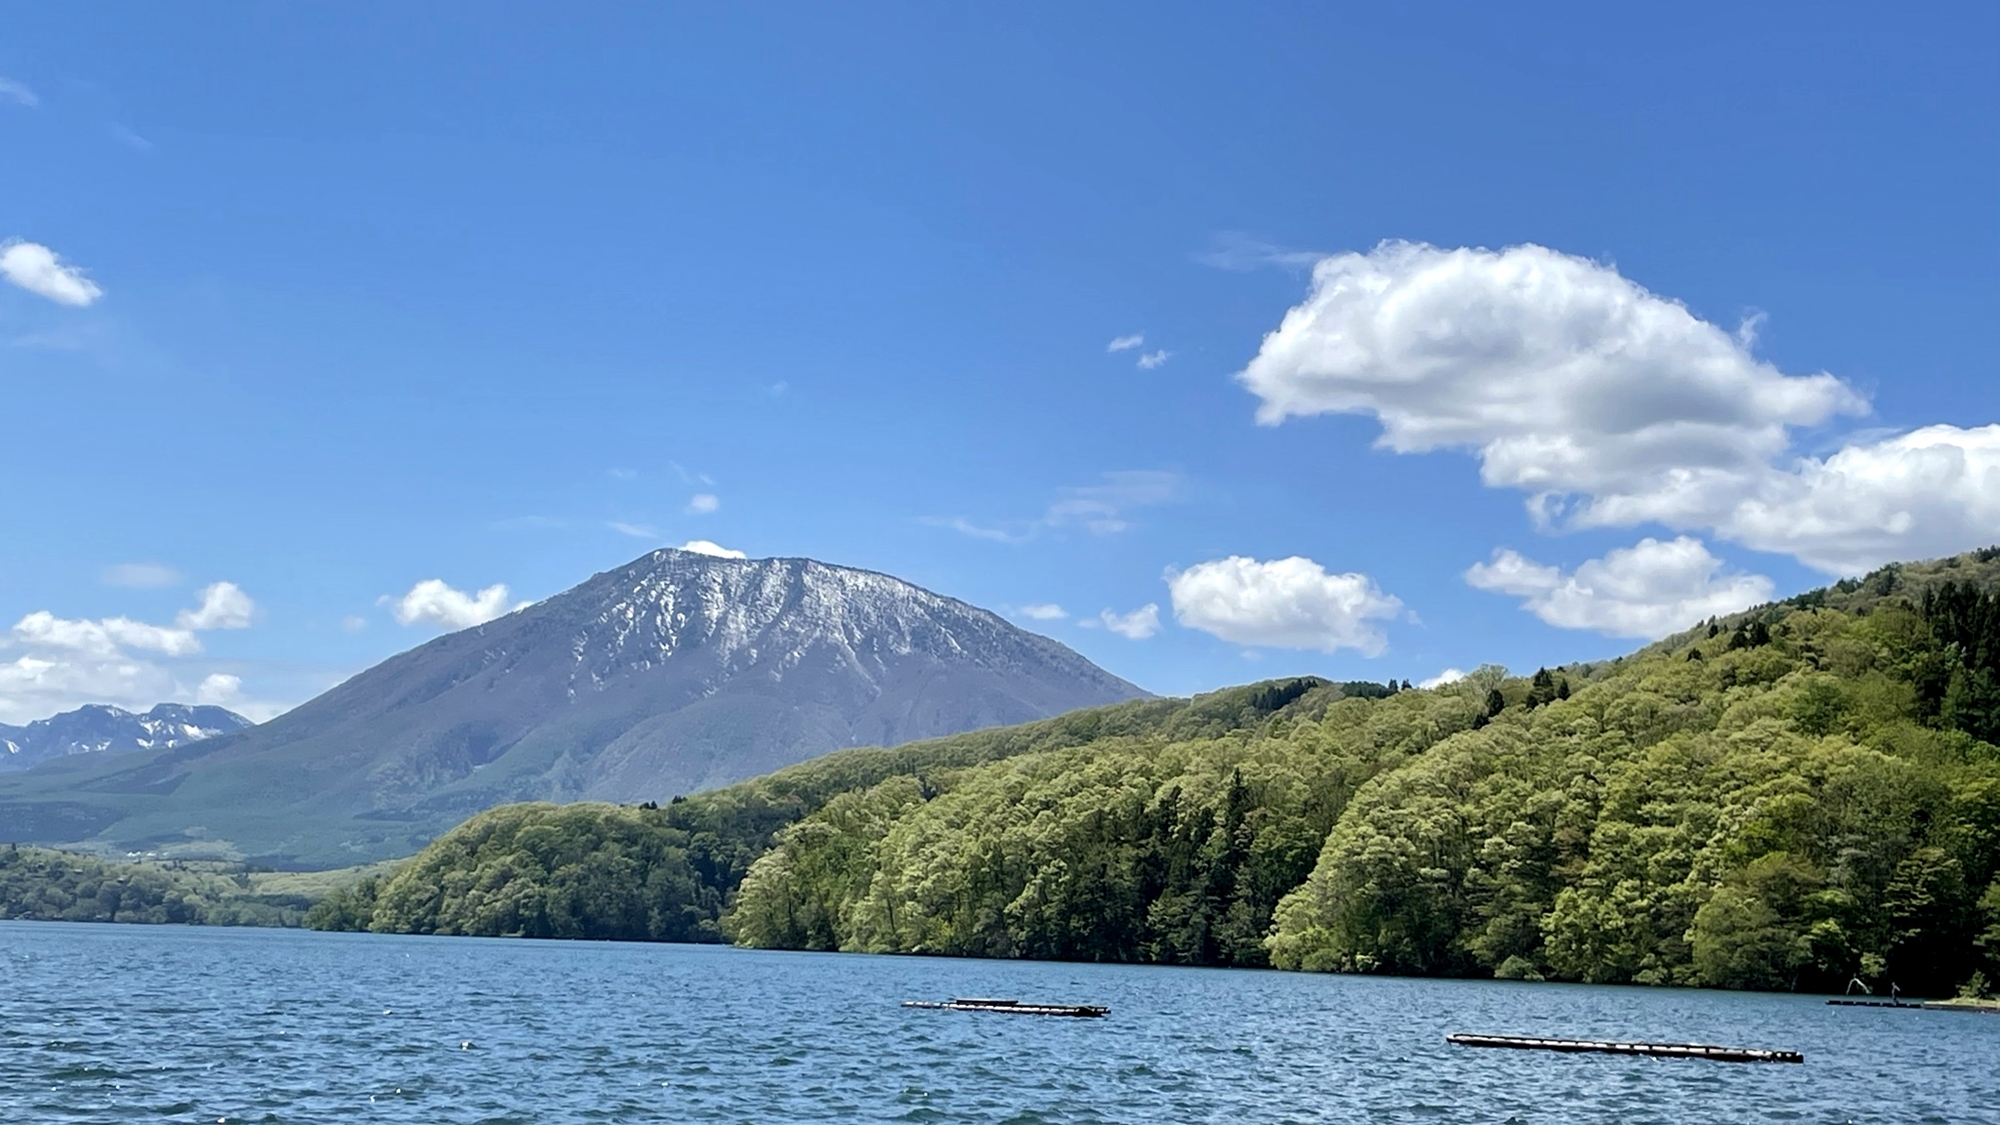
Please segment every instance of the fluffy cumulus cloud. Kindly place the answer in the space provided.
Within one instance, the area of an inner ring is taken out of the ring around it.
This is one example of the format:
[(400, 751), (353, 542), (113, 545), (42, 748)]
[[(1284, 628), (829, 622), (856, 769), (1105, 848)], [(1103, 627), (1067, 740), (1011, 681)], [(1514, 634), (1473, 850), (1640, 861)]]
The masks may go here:
[(1183, 625), (1241, 645), (1327, 651), (1354, 649), (1372, 657), (1385, 650), (1386, 638), (1375, 622), (1393, 618), (1402, 608), (1400, 600), (1384, 592), (1366, 575), (1355, 573), (1331, 574), (1310, 558), (1293, 557), (1268, 561), (1233, 556), (1203, 563), (1166, 576), (1176, 619)]
[(1173, 354), (1165, 349), (1160, 349), (1142, 354), (1137, 361), (1137, 366), (1142, 369), (1149, 370), (1156, 369), (1164, 365)]
[(200, 592), (201, 604), (195, 609), (182, 611), (177, 617), (176, 624), (183, 629), (198, 631), (247, 628), (251, 625), (255, 609), (254, 603), (236, 584), (224, 581), (209, 585)]
[(1108, 609), (1102, 610), (1096, 618), (1083, 622), (1087, 627), (1100, 627), (1131, 640), (1146, 640), (1157, 634), (1161, 626), (1158, 604), (1149, 603), (1130, 612), (1121, 614)]
[(1456, 667), (1447, 667), (1434, 676), (1427, 678), (1420, 682), (1418, 686), (1425, 689), (1432, 689), (1460, 681), (1466, 678), (1466, 672)]
[(1632, 282), (1607, 265), (1530, 245), (1496, 251), (1388, 242), (1370, 252), (1330, 256), (1316, 264), (1309, 298), (1288, 313), (1238, 378), (1258, 399), (1261, 423), (1324, 413), (1369, 414), (1383, 426), (1378, 445), (1403, 454), (1462, 448), (1477, 456), (1487, 485), (1524, 491), (1536, 519), (1550, 526), (1633, 526), (1652, 521), (1680, 530), (1704, 530), (1757, 549), (1782, 552), (1829, 572), (1863, 569), (1889, 559), (1961, 550), (1995, 538), (2000, 429), (1937, 426), (1840, 450), (1825, 459), (1799, 458), (1792, 450), (1793, 430), (1868, 412), (1865, 398), (1832, 374), (1787, 374), (1752, 354), (1753, 332), (1727, 330)]
[(387, 599), (396, 620), (403, 625), (426, 624), (450, 630), (459, 630), (480, 625), (527, 606), (527, 602), (510, 603), (508, 586), (501, 582), (471, 593), (459, 590), (438, 579), (418, 581), (402, 598)]
[(242, 682), (239, 676), (226, 673), (211, 673), (203, 678), (197, 688), (195, 697), (198, 704), (225, 707), (242, 704)]
[(678, 549), (698, 554), (727, 559), (746, 559), (748, 554), (744, 551), (728, 548), (711, 541), (696, 539), (685, 543)]
[(42, 244), (17, 240), (0, 245), (0, 275), (16, 286), (60, 304), (76, 307), (86, 307), (102, 296), (102, 290), (87, 278), (78, 267), (64, 263), (55, 252)]
[[(90, 619), (63, 618), (45, 610), (25, 614), (0, 639), (0, 722), (20, 723), (91, 703), (107, 703), (138, 710), (166, 701), (201, 701), (222, 683), (213, 673), (199, 679), (188, 663), (204, 651), (198, 632), (246, 627), (254, 617), (255, 603), (234, 584), (222, 582), (203, 589), (199, 606), (182, 612), (171, 627), (120, 616)], [(228, 675), (238, 690), (239, 711), (261, 719), (283, 709), (282, 705), (242, 700), (240, 679)]]
[(12, 628), (12, 639), (21, 645), (41, 649), (56, 649), (97, 656), (117, 656), (125, 649), (149, 651), (171, 656), (189, 655), (201, 651), (200, 641), (191, 630), (153, 625), (123, 617), (85, 620), (59, 618), (45, 610), (24, 615)]
[(1832, 573), (1858, 573), (1886, 561), (1944, 555), (2000, 541), (2000, 424), (1973, 428), (1937, 425), (1877, 441), (1850, 445), (1823, 459), (1802, 459), (1787, 472), (1767, 474), (1755, 492), (1732, 507), (1718, 526), (1726, 537), (1756, 549), (1793, 555), (1811, 566)]
[(1525, 608), (1547, 623), (1561, 628), (1593, 630), (1610, 636), (1654, 639), (1679, 631), (1709, 617), (1731, 613), (1772, 599), (1772, 580), (1760, 575), (1724, 573), (1724, 564), (1698, 540), (1684, 536), (1665, 542), (1650, 538), (1581, 564), (1572, 572), (1534, 562), (1509, 549), (1496, 550), (1490, 562), (1473, 565), (1464, 576), (1476, 588), (1520, 597)]

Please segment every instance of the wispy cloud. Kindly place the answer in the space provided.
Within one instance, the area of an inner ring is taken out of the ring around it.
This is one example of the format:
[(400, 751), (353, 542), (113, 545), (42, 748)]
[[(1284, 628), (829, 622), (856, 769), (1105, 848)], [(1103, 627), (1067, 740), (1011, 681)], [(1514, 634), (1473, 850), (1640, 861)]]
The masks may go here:
[(1203, 265), (1234, 272), (1249, 272), (1269, 267), (1297, 271), (1307, 269), (1327, 255), (1319, 252), (1280, 245), (1241, 231), (1222, 231), (1212, 236), (1209, 248), (1193, 255), (1194, 260)]
[(1023, 542), (1032, 537), (1032, 524), (1025, 530), (1011, 531), (1004, 528), (979, 524), (962, 517), (923, 517), (918, 521), (931, 526), (946, 528), (972, 538), (1009, 543)]
[(635, 538), (656, 541), (660, 540), (665, 536), (662, 531), (649, 525), (622, 521), (609, 521), (607, 526), (618, 533)]
[(1015, 611), (1016, 615), (1033, 620), (1042, 621), (1061, 620), (1067, 618), (1068, 614), (1061, 606), (1053, 603), (1038, 603), (1020, 606)]
[(1106, 348), (1107, 352), (1114, 353), (1142, 347), (1145, 341), (1143, 334), (1130, 334), (1116, 337), (1109, 342)]
[(702, 493), (691, 496), (684, 509), (687, 514), (708, 514), (718, 511), (721, 505), (718, 497), (711, 493)]
[(1096, 535), (1116, 534), (1132, 528), (1131, 510), (1173, 502), (1185, 491), (1185, 482), (1177, 472), (1150, 470), (1128, 470), (1103, 473), (1098, 483), (1058, 488), (1057, 496), (1039, 518), (978, 523), (964, 517), (926, 518), (920, 522), (950, 529), (970, 537), (1008, 543), (1026, 542), (1052, 530), (1081, 529)]
[(139, 562), (118, 564), (104, 568), (101, 575), (103, 582), (112, 586), (142, 589), (173, 587), (182, 580), (182, 576), (172, 568), (159, 563)]
[(1137, 366), (1142, 369), (1149, 370), (1155, 369), (1165, 364), (1170, 357), (1172, 353), (1166, 350), (1162, 349), (1143, 354), (1137, 359)]
[(39, 105), (39, 99), (33, 90), (24, 83), (0, 76), (0, 102), (10, 103), (22, 107), (33, 108)]
[(127, 147), (139, 152), (152, 152), (156, 147), (155, 143), (123, 125), (112, 123), (106, 127), (112, 139)]

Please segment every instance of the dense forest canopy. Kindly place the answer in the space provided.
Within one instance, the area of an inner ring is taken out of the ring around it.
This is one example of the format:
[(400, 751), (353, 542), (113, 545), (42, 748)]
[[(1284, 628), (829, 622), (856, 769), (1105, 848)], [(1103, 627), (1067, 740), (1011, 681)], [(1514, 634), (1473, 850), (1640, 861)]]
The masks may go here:
[(313, 921), (328, 928), (739, 942), (764, 947), (1108, 960), (1760, 988), (1839, 988), (1853, 977), (1936, 995), (2000, 970), (2000, 551), (1881, 572), (1695, 629), (1618, 661), (1511, 676), (1494, 667), (1432, 691), (1297, 678), (1177, 700), (1150, 700), (902, 748), (845, 752), (661, 808), (515, 806), (476, 816), (392, 876), (327, 900)]

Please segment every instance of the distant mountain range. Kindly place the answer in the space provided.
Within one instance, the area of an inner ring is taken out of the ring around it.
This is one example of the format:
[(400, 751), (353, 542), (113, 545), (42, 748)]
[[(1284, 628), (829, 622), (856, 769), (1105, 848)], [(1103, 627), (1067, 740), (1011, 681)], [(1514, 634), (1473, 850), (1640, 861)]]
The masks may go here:
[(0, 779), (0, 839), (168, 850), (206, 849), (293, 866), (334, 866), (410, 853), (467, 815), (495, 804), (526, 799), (656, 801), (753, 776), (842, 746), (887, 745), (1043, 717), (1147, 694), (1055, 641), (1023, 630), (992, 613), (887, 576), (803, 559), (739, 560), (664, 549), (488, 624), (443, 637), (392, 658), (275, 720), (233, 734), (112, 759), (65, 759)]
[(0, 725), (0, 771), (25, 770), (54, 759), (81, 754), (117, 755), (142, 751), (170, 749), (251, 727), (252, 721), (220, 707), (161, 704), (140, 715), (109, 705), (90, 705), (21, 726)]

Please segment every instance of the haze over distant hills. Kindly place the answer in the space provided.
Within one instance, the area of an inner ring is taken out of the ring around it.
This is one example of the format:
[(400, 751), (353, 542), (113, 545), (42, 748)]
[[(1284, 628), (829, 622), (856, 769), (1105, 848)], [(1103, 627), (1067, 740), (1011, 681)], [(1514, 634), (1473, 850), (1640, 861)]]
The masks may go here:
[(110, 705), (89, 705), (21, 726), (0, 725), (0, 771), (25, 770), (54, 759), (77, 754), (117, 755), (155, 749), (167, 749), (241, 730), (253, 725), (249, 719), (220, 707), (161, 704), (140, 715)]
[(1024, 631), (994, 614), (888, 576), (801, 559), (729, 560), (672, 549), (657, 551), (538, 604), (395, 656), (283, 716), (237, 734), (111, 760), (65, 760), (0, 780), (0, 836), (13, 840), (168, 850), (197, 847), (304, 866), (330, 866), (409, 853), (469, 814), (497, 803), (527, 799), (657, 800), (746, 778), (843, 746), (886, 745), (1037, 718), (1147, 694), (1052, 640)]

